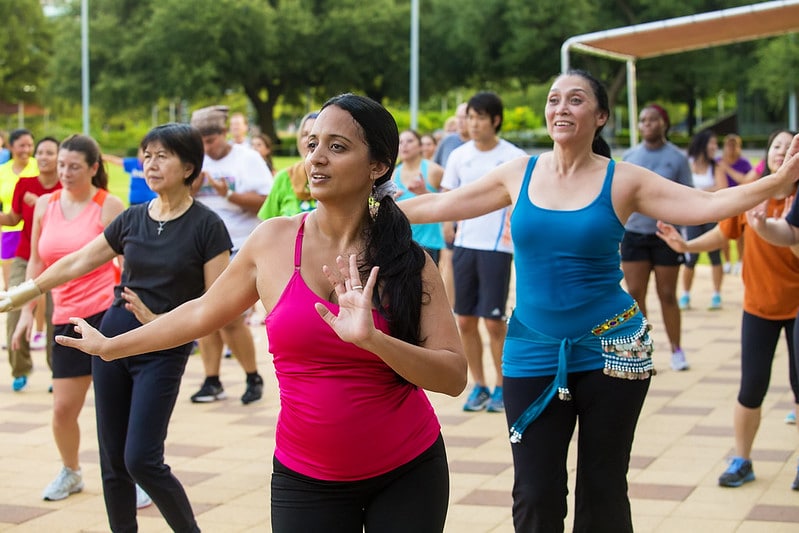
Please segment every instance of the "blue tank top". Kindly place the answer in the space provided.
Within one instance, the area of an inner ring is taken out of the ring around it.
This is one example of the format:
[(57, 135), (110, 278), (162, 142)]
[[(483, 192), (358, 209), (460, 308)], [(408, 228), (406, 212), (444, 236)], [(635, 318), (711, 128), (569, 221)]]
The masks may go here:
[[(445, 242), (441, 223), (429, 223), (427, 224), (411, 224), (412, 238), (421, 246), (433, 250), (439, 250), (445, 248)], [(399, 201), (415, 197), (416, 195), (408, 190), (403, 184), (400, 179), (402, 163), (396, 166), (393, 179), (398, 189), (402, 194), (395, 201)], [(422, 159), (420, 167), (420, 171), (425, 182), (426, 187), (429, 192), (434, 193), (439, 192), (430, 185), (428, 178), (428, 160)]]
[[(619, 245), (624, 233), (624, 228), (613, 209), (611, 191), (615, 163), (610, 159), (602, 188), (598, 196), (585, 207), (574, 210), (552, 210), (538, 207), (530, 201), (529, 185), (537, 157), (531, 157), (524, 176), (517, 202), (511, 217), (511, 227), (515, 248), (516, 288), (516, 304), (506, 340), (503, 358), (503, 375), (510, 377), (529, 377), (553, 375), (557, 372), (559, 347), (557, 343), (543, 342), (528, 330), (533, 330), (555, 340), (570, 339), (575, 341), (569, 352), (568, 371), (572, 372), (601, 369), (605, 365), (599, 338), (590, 334), (593, 328), (630, 308), (635, 302), (620, 286), (623, 275), (620, 266)], [(641, 328), (645, 318), (639, 313), (612, 332), (614, 336), (623, 335)]]

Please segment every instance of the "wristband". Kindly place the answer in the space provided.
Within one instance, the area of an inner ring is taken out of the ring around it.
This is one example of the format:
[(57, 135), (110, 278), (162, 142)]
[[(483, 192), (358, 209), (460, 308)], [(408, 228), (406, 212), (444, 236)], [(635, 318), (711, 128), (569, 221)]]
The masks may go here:
[(229, 188), (226, 193), (225, 196), (225, 197), (229, 202), (231, 198), (231, 197), (234, 193), (234, 191), (233, 190)]

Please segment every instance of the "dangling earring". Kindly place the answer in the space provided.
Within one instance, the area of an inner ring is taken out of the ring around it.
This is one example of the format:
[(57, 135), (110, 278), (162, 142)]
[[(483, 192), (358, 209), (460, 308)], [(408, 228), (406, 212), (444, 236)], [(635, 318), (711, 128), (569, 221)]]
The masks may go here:
[(373, 221), (376, 217), (380, 206), (380, 202), (376, 196), (376, 189), (374, 185), (373, 186), (370, 195), (368, 199), (368, 205), (369, 213)]

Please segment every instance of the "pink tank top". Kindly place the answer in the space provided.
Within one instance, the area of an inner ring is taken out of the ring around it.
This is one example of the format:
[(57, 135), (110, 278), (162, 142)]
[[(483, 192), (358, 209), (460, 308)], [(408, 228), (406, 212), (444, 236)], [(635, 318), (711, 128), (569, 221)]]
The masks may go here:
[[(38, 252), (45, 266), (48, 267), (64, 256), (82, 247), (104, 231), (101, 217), (103, 204), (108, 192), (99, 188), (92, 200), (78, 216), (70, 220), (64, 218), (60, 203), (61, 189), (51, 194), (42, 222), (38, 245)], [(111, 261), (80, 277), (52, 289), (53, 305), (53, 324), (67, 324), (71, 316), (88, 317), (108, 309), (114, 301), (115, 269)]]
[[(414, 459), (433, 444), (440, 433), (440, 425), (424, 391), (402, 379), (376, 355), (341, 340), (317, 313), (313, 305), (320, 301), (333, 312), (338, 313), (338, 306), (319, 297), (305, 284), (300, 272), (304, 218), (295, 241), (294, 272), (277, 303), (266, 319), (266, 329), (280, 391), (281, 407), (277, 422), (275, 456), (285, 466), (301, 474), (317, 479), (333, 481), (351, 481), (365, 479), (386, 473)], [(375, 326), (388, 333), (387, 321), (374, 310)]]

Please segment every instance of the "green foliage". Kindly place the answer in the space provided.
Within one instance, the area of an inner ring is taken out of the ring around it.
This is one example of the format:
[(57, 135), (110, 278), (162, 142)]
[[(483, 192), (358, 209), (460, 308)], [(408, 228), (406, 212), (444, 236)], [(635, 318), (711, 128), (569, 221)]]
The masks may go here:
[(770, 106), (777, 111), (785, 108), (786, 102), (785, 95), (788, 90), (799, 91), (799, 38), (794, 34), (785, 36), (768, 40), (755, 53), (756, 61), (755, 66), (748, 71), (750, 83), (752, 87), (763, 91)]
[(3, 26), (0, 36), (0, 100), (8, 102), (33, 102), (38, 100), (38, 90), (45, 85), (47, 78), (47, 67), (52, 48), (52, 38), (51, 27), (46, 23), (39, 0), (7, 0), (0, 3), (0, 16)]

